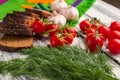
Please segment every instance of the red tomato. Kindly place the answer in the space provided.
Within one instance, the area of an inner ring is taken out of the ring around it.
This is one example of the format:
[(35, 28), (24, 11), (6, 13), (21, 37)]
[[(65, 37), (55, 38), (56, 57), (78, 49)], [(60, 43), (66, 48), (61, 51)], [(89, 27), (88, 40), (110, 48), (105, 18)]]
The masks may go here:
[(91, 28), (96, 29), (98, 29), (100, 25), (101, 24), (95, 23), (94, 22), (91, 26)]
[(56, 24), (48, 24), (46, 30), (47, 31), (48, 31), (50, 37), (57, 35), (59, 32), (59, 26)]
[(48, 24), (46, 30), (47, 31), (52, 31), (58, 29), (60, 27), (56, 24)]
[(116, 39), (120, 39), (120, 32), (118, 31), (110, 31), (108, 36), (108, 40)]
[(63, 33), (67, 33), (73, 35), (73, 37), (76, 37), (77, 33), (75, 29), (76, 28), (70, 27), (66, 27), (68, 28), (64, 28), (62, 31)]
[(110, 31), (109, 27), (104, 26), (100, 26), (99, 30), (98, 28), (98, 33), (103, 35), (104, 38), (107, 39)]
[(91, 34), (96, 32), (96, 30), (92, 28), (88, 29), (86, 32), (86, 36), (90, 35)]
[(52, 47), (59, 47), (64, 46), (65, 43), (63, 42), (65, 42), (63, 38), (61, 38), (58, 36), (53, 36), (52, 38), (51, 36), (50, 43)]
[(46, 28), (46, 25), (43, 23), (37, 20), (33, 23), (32, 27), (33, 29), (33, 31), (37, 34), (39, 34), (44, 32)]
[(49, 36), (51, 37), (56, 35), (60, 32), (59, 31), (57, 28), (55, 31), (49, 32)]
[(116, 21), (115, 21), (111, 23), (110, 28), (112, 31), (115, 30), (120, 31), (120, 22)]
[(90, 28), (91, 25), (89, 21), (87, 20), (82, 20), (84, 21), (80, 22), (79, 27), (81, 30), (81, 31), (85, 31)]
[(62, 35), (65, 41), (65, 44), (69, 44), (68, 45), (72, 44), (74, 36), (73, 38), (73, 35), (72, 35), (68, 33), (63, 33)]
[(102, 48), (104, 40), (102, 36), (98, 34), (94, 33), (95, 34), (92, 34), (86, 37), (86, 44), (90, 51), (92, 52), (96, 51), (100, 48)]
[(120, 40), (118, 39), (113, 39), (109, 41), (108, 46), (109, 51), (114, 55), (119, 54), (120, 54)]

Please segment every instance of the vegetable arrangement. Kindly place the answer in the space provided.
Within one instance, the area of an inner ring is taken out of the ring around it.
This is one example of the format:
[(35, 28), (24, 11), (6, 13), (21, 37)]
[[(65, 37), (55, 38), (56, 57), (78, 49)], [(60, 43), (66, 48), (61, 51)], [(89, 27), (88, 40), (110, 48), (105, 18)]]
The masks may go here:
[(116, 21), (112, 22), (110, 25), (110, 27), (108, 27), (104, 25), (100, 22), (100, 20), (95, 19), (97, 18), (93, 18), (91, 19), (87, 19), (80, 22), (79, 26), (82, 32), (86, 34), (86, 40), (85, 38), (86, 45), (89, 49), (91, 52), (95, 52), (102, 48), (105, 42), (106, 44), (107, 42), (106, 48), (108, 48), (111, 53), (111, 54), (115, 55), (120, 53), (120, 22)]
[(39, 34), (40, 35), (41, 33), (41, 35), (45, 33), (47, 35), (50, 37), (50, 45), (53, 47), (60, 47), (65, 45), (69, 45), (72, 44), (73, 41), (76, 36), (77, 32), (76, 34), (76, 31), (74, 27), (67, 26), (67, 25), (63, 27), (60, 26), (56, 24), (52, 23), (45, 23), (41, 21), (36, 20), (32, 27), (34, 32), (38, 35)]
[(16, 77), (16, 76), (25, 75), (29, 75), (35, 77), (45, 78), (49, 80), (118, 80), (111, 71), (110, 65), (107, 63), (108, 59), (105, 55), (100, 52), (96, 53), (99, 55), (95, 56), (91, 55), (88, 50), (83, 50), (77, 47), (65, 46), (61, 48), (54, 48), (42, 47), (38, 46), (31, 49), (23, 50), (22, 53), (29, 56), (27, 58), (23, 60), (21, 59), (14, 59), (10, 61), (0, 61), (0, 73), (8, 73), (8, 72)]
[[(118, 80), (111, 71), (111, 66), (107, 63), (108, 59), (103, 53), (98, 51), (100, 47), (101, 49), (103, 45), (105, 41), (105, 40), (109, 39), (108, 47), (110, 51), (112, 54), (116, 54), (120, 52), (120, 40), (117, 40), (120, 38), (119, 33), (119, 22), (112, 22), (110, 28), (109, 28), (100, 23), (100, 21), (95, 19), (89, 19), (85, 20), (80, 23), (80, 28), (85, 34), (86, 32), (86, 44), (92, 53), (93, 52), (97, 51), (97, 55), (98, 56), (91, 55), (89, 51), (87, 50), (83, 50), (77, 47), (65, 46), (63, 45), (68, 45), (72, 44), (73, 40), (76, 36), (77, 35), (76, 31), (71, 25), (75, 26), (78, 20), (78, 19), (84, 12), (87, 8), (81, 11), (82, 10), (76, 10), (80, 8), (80, 7), (84, 7), (83, 5), (75, 7), (77, 3), (73, 4), (75, 6), (67, 6), (69, 5), (71, 1), (66, 0), (66, 2), (63, 0), (57, 0), (52, 3), (50, 7), (51, 11), (53, 11), (53, 15), (48, 18), (48, 21), (52, 21), (52, 23), (44, 22), (45, 21), (36, 20), (32, 27), (35, 34), (39, 35), (47, 34), (50, 38), (50, 43), (51, 47), (50, 48), (46, 47), (35, 47), (31, 49), (26, 49), (22, 51), (23, 54), (28, 55), (28, 57), (24, 59), (15, 59), (8, 61), (0, 61), (0, 73), (8, 73), (8, 72), (15, 76), (26, 75), (31, 75), (29, 76), (44, 78), (52, 80)], [(89, 3), (89, 0), (83, 1), (85, 3), (91, 4), (96, 0), (91, 0)], [(66, 25), (66, 21), (70, 25), (68, 26)], [(113, 44), (117, 46), (115, 50)], [(109, 35), (114, 35), (114, 37), (108, 36)], [(80, 3), (83, 0), (79, 0)], [(59, 47), (57, 48), (52, 48), (54, 47)], [(55, 13), (54, 9), (55, 10), (57, 11)], [(87, 6), (90, 7), (90, 6), (91, 5)]]
[[(32, 27), (34, 32), (37, 34), (47, 33), (50, 38), (50, 43), (52, 47), (60, 47), (66, 45), (64, 44), (70, 45), (73, 41), (73, 40), (76, 36), (76, 31), (71, 25), (71, 27), (66, 24), (68, 20), (73, 20), (71, 21), (78, 20), (79, 13), (77, 9), (75, 7), (69, 6), (68, 5), (64, 0), (56, 0), (52, 2), (50, 6), (51, 11), (53, 11), (53, 14), (46, 19), (47, 22), (46, 23), (43, 21), (37, 21), (39, 20), (35, 21), (35, 22)], [(48, 23), (51, 22), (53, 23)]]
[[(72, 44), (73, 40), (76, 36), (76, 31), (71, 25), (71, 27), (67, 25), (67, 21), (69, 20), (74, 21), (78, 20), (79, 14), (78, 10), (77, 9), (77, 8), (71, 6), (67, 6), (69, 5), (63, 0), (56, 0), (52, 2), (50, 6), (50, 10), (53, 11), (53, 14), (50, 16), (45, 20), (46, 22), (46, 24), (43, 20), (41, 21), (36, 20), (33, 25), (32, 27), (34, 32), (37, 34), (47, 33), (50, 38), (50, 45), (53, 47), (60, 47), (65, 45), (65, 44), (69, 45)], [(48, 23), (51, 22), (53, 23)]]

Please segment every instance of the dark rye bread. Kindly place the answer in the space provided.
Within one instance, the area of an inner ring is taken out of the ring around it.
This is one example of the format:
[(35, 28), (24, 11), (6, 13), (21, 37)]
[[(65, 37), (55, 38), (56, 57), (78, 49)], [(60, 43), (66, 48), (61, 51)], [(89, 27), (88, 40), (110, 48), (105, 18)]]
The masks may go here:
[(31, 26), (21, 24), (17, 24), (11, 23), (0, 22), (0, 33), (12, 35), (21, 35), (32, 36), (33, 35), (33, 31), (31, 27)]
[(18, 24), (22, 24), (31, 26), (31, 21), (27, 19), (23, 18), (18, 18), (12, 17), (14, 18), (9, 17), (5, 17), (3, 20), (3, 22), (9, 23), (9, 24), (13, 23)]
[(29, 36), (33, 36), (33, 33), (31, 29), (26, 29), (28, 30), (24, 29), (14, 29), (4, 28), (0, 28), (0, 33), (12, 35), (20, 35)]
[(24, 15), (14, 13), (12, 14), (7, 14), (5, 18), (4, 17), (3, 22), (14, 23), (19, 24), (23, 24), (32, 26), (32, 25), (35, 21), (36, 19), (33, 17), (31, 17)]
[(31, 29), (31, 26), (22, 24), (9, 23), (5, 22), (0, 22), (0, 28), (4, 28), (15, 29)]
[(27, 12), (31, 12), (39, 15), (40, 18), (45, 18), (45, 19), (52, 15), (52, 13), (44, 10), (32, 9), (30, 9), (26, 8), (25, 11)]
[(11, 51), (9, 52), (17, 51), (24, 48), (31, 48), (33, 45), (33, 37), (20, 36), (16, 36), (4, 35), (0, 40), (0, 49), (6, 51)]
[(40, 16), (36, 14), (31, 12), (23, 12), (17, 11), (13, 11), (14, 14), (19, 14), (27, 16), (36, 18), (36, 19)]

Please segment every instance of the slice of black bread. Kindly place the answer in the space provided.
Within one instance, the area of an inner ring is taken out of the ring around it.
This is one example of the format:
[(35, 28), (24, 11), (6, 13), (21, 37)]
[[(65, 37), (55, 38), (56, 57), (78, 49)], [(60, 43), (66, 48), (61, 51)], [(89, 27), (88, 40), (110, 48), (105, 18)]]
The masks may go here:
[(33, 37), (19, 36), (18, 36), (5, 35), (1, 38), (0, 39), (0, 49), (6, 51), (13, 51), (11, 52), (16, 51), (17, 51), (24, 48), (31, 48), (33, 45)]
[(12, 35), (21, 35), (32, 36), (33, 35), (33, 31), (31, 27), (31, 26), (26, 25), (22, 24), (8, 23), (4, 22), (0, 22), (0, 33)]
[(0, 33), (12, 35), (18, 35), (29, 36), (33, 36), (33, 34), (32, 29), (16, 29), (4, 28), (0, 27)]
[(18, 18), (12, 17), (14, 18), (8, 17), (6, 19), (6, 16), (3, 20), (3, 22), (5, 22), (9, 24), (13, 23), (18, 24), (22, 24), (30, 26), (32, 25), (30, 20), (25, 18)]
[(9, 23), (5, 22), (0, 22), (0, 28), (4, 28), (15, 29), (31, 29), (31, 26), (22, 24)]
[(52, 15), (52, 13), (44, 10), (32, 9), (30, 9), (26, 8), (25, 11), (27, 12), (31, 12), (39, 15), (40, 18), (45, 18), (45, 19)]
[(17, 14), (13, 13), (15, 14), (7, 14), (5, 18), (4, 17), (3, 22), (14, 23), (19, 24), (23, 24), (27, 25), (32, 26), (36, 19), (37, 18), (27, 16), (25, 15)]
[(17, 11), (13, 11), (13, 14), (19, 14), (31, 17), (38, 18), (40, 16), (36, 14), (31, 12), (23, 12)]

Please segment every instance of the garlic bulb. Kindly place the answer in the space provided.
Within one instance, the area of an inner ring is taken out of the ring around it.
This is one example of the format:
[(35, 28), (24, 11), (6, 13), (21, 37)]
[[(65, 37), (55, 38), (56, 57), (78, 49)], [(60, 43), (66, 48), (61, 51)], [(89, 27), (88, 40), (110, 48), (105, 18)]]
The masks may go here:
[(66, 8), (62, 8), (59, 12), (59, 14), (63, 15), (67, 20), (77, 20), (79, 16), (79, 12), (78, 11), (75, 7), (69, 6)]
[(62, 15), (59, 14), (55, 11), (54, 11), (52, 16), (49, 16), (47, 20), (49, 21), (53, 21), (55, 23), (53, 24), (58, 24), (60, 26), (64, 26), (66, 23), (66, 18)]
[(57, 12), (62, 8), (64, 8), (68, 6), (66, 2), (63, 0), (56, 0), (52, 3), (51, 3), (50, 7), (51, 11), (57, 11)]

